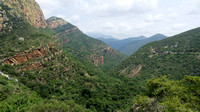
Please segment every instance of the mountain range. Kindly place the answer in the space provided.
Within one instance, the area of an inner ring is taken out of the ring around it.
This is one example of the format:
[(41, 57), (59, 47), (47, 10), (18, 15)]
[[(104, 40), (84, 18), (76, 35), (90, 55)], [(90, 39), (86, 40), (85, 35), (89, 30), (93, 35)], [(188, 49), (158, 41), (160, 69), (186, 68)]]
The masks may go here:
[[(126, 56), (100, 40), (90, 37), (85, 34), (76, 26), (61, 18), (55, 17), (51, 17), (46, 20), (38, 4), (33, 0), (1, 0), (0, 5), (0, 84), (0, 108), (2, 112), (12, 112), (16, 111), (25, 112), (100, 112), (114, 112), (159, 111), (175, 111), (196, 112), (200, 111), (199, 99), (200, 71), (200, 28), (193, 29), (189, 31), (167, 38), (163, 35), (159, 34), (150, 38), (146, 38), (142, 36), (137, 38), (130, 38), (122, 41), (126, 49), (130, 49), (133, 53), (136, 48), (132, 46), (134, 42), (138, 50), (129, 57)], [(131, 52), (124, 50), (129, 54)], [(112, 45), (117, 47), (117, 44)], [(110, 39), (113, 41), (116, 39)]]
[(133, 37), (125, 39), (120, 40), (118, 39), (112, 38), (100, 37), (102, 35), (99, 35), (99, 37), (98, 37), (96, 38), (104, 42), (109, 45), (113, 48), (121, 52), (122, 53), (123, 53), (130, 56), (132, 54), (136, 51), (141, 47), (146, 44), (151, 42), (161, 40), (167, 38), (167, 36), (161, 34), (157, 34), (155, 35), (154, 35), (150, 37), (147, 37), (149, 38), (143, 36), (137, 37)]

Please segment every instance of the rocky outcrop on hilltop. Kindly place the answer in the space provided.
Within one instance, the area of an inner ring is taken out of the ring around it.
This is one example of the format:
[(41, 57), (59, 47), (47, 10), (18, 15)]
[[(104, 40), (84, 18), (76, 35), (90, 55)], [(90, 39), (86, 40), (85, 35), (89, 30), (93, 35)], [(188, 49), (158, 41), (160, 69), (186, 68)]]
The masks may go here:
[(68, 22), (61, 18), (56, 17), (52, 17), (48, 19), (47, 20), (47, 24), (49, 28), (55, 28), (61, 26), (66, 25)]
[[(28, 22), (32, 25), (33, 25), (38, 28), (40, 27), (45, 28), (47, 25), (42, 11), (39, 6), (35, 1), (36, 0), (1, 0), (1, 4), (0, 9), (1, 10), (0, 17), (0, 29), (6, 24), (3, 24), (3, 22), (8, 20), (7, 15), (5, 12), (8, 10), (11, 10), (8, 12), (10, 15), (21, 16), (23, 18), (27, 19)], [(4, 6), (4, 10), (2, 10), (1, 9), (3, 9)]]

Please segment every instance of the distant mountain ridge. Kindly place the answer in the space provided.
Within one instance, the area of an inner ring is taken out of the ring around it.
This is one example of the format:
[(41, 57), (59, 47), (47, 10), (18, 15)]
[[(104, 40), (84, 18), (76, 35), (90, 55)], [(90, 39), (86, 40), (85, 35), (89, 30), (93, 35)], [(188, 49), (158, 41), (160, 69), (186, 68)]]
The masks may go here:
[(162, 34), (157, 34), (155, 35), (154, 35), (148, 38), (144, 36), (134, 37), (129, 38), (120, 40), (118, 39), (106, 37), (100, 37), (101, 35), (95, 37), (98, 39), (104, 42), (109, 45), (113, 48), (127, 55), (131, 55), (132, 54), (136, 51), (141, 47), (146, 44), (151, 42), (161, 40), (166, 38), (168, 37)]
[(130, 55), (137, 51), (137, 50), (146, 44), (152, 42), (160, 40), (167, 38), (167, 36), (161, 34), (158, 34), (154, 35), (148, 38), (143, 39), (138, 41), (139, 40), (133, 41), (131, 41), (120, 48), (119, 51), (127, 55)]
[(96, 38), (104, 42), (109, 45), (115, 49), (120, 51), (121, 48), (127, 44), (133, 41), (139, 41), (147, 38), (143, 36), (139, 36), (141, 37), (135, 37), (119, 40), (120, 39), (110, 38)]

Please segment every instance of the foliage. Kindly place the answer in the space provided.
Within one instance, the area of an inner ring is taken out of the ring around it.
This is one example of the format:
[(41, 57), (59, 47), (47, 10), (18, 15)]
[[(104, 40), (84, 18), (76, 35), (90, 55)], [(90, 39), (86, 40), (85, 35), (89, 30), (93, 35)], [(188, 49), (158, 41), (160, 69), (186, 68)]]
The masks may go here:
[(146, 85), (146, 92), (142, 94), (144, 95), (139, 96), (135, 102), (138, 107), (139, 107), (138, 111), (144, 111), (142, 110), (149, 111), (154, 111), (175, 112), (195, 112), (200, 111), (200, 107), (199, 103), (200, 99), (200, 77), (190, 76), (184, 76), (186, 77), (182, 80), (180, 81), (176, 81), (170, 80), (167, 76), (163, 76), (160, 78), (155, 78), (148, 81)]
[[(113, 50), (114, 51), (108, 51), (106, 50), (110, 47), (101, 41), (90, 37), (84, 34), (78, 29), (75, 29), (78, 27), (73, 26), (73, 25), (69, 23), (61, 27), (60, 25), (59, 27), (52, 29), (55, 31), (59, 34), (58, 36), (59, 42), (62, 48), (69, 53), (70, 53), (71, 56), (77, 60), (81, 61), (81, 62), (90, 66), (93, 66), (89, 63), (92, 63), (94, 60), (92, 58), (93, 55), (96, 55), (100, 57), (103, 56), (103, 60), (104, 62), (103, 64), (99, 63), (98, 64), (99, 67), (105, 71), (103, 72), (108, 71), (113, 67), (126, 58), (126, 56), (122, 54), (117, 51)], [(97, 61), (99, 61), (98, 59)]]
[(147, 44), (141, 48), (127, 59), (119, 64), (116, 68), (114, 72), (125, 76), (131, 73), (134, 67), (139, 65), (143, 68), (140, 71), (134, 78), (138, 78), (138, 79), (142, 78), (144, 80), (155, 77), (156, 76), (160, 76), (169, 74), (173, 74), (170, 77), (173, 79), (179, 80), (183, 78), (186, 75), (199, 76), (200, 74), (200, 70), (198, 66), (199, 64), (200, 66), (200, 59), (198, 58), (199, 54), (200, 43), (199, 45), (200, 39), (200, 28), (198, 28), (175, 36), (159, 41)]

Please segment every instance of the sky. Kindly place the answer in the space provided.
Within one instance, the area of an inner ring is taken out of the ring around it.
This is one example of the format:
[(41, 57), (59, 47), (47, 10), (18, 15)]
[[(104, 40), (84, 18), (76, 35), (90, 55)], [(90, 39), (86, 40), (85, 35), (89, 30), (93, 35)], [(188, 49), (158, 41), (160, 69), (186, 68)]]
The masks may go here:
[(195, 28), (200, 27), (200, 0), (36, 0), (42, 9), (46, 19), (52, 16), (54, 16), (62, 18), (76, 26), (82, 31), (87, 34), (90, 33), (97, 33), (101, 34), (110, 35), (116, 38), (121, 39), (132, 37), (137, 37), (142, 35), (148, 37), (153, 35), (159, 33), (163, 34), (167, 36), (172, 36), (191, 29)]

